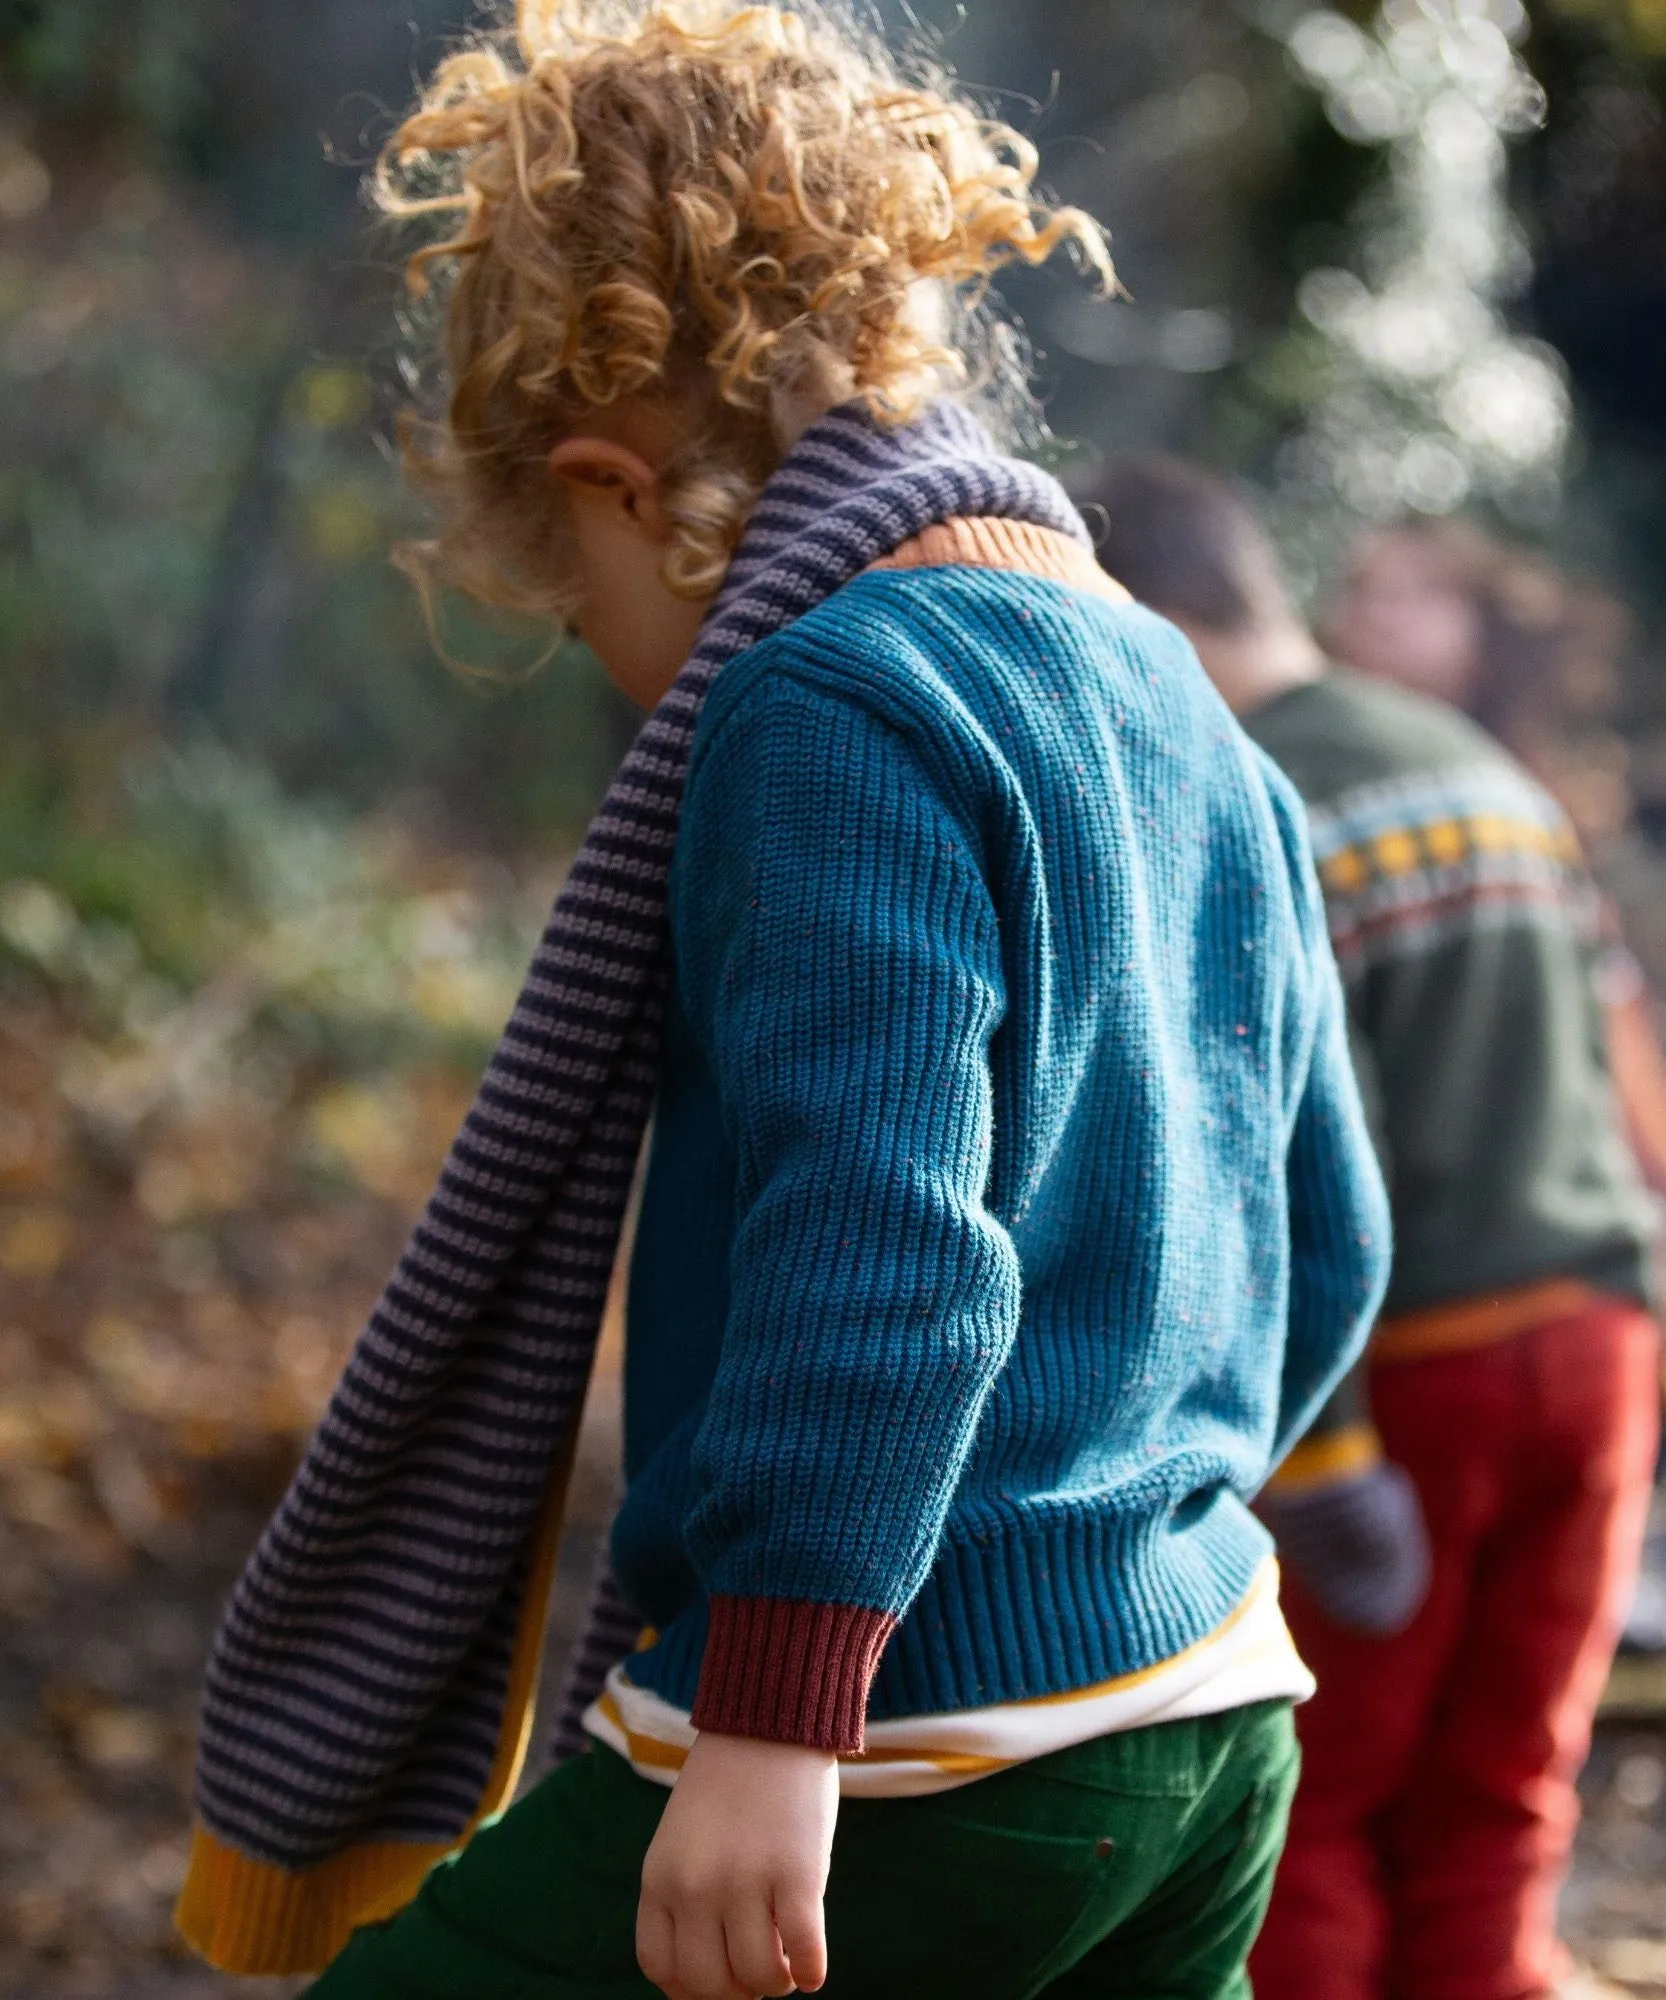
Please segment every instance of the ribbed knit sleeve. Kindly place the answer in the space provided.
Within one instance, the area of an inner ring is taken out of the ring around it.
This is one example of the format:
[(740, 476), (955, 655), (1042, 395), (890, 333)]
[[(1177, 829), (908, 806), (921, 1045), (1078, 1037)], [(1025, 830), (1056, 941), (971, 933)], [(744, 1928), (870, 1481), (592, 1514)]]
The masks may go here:
[(1301, 1436), (1362, 1353), (1388, 1284), (1392, 1246), (1389, 1205), (1353, 1060), (1342, 989), (1328, 945), (1319, 887), (1307, 849), (1305, 819), (1282, 780), (1274, 793), (1299, 920), (1301, 981), (1311, 989), (1313, 1034), (1287, 1155), (1290, 1258), (1288, 1333), (1273, 1459), (1276, 1466)]
[(1019, 1274), (1010, 1239), (984, 1206), (993, 1148), (989, 1046), (1005, 1005), (996, 919), (970, 834), (900, 736), (861, 707), (776, 674), (755, 679), (696, 756), (679, 844), (672, 903), (679, 987), (695, 1035), (709, 1059), (740, 1168), (729, 1312), (711, 1403), (694, 1447), (695, 1496), (685, 1540), (710, 1600), (710, 1628), (694, 1715), (697, 1727), (850, 1751), (860, 1748), (868, 1688), (890, 1630), (924, 1580), (989, 1390), (1010, 1350), (1019, 1314)]

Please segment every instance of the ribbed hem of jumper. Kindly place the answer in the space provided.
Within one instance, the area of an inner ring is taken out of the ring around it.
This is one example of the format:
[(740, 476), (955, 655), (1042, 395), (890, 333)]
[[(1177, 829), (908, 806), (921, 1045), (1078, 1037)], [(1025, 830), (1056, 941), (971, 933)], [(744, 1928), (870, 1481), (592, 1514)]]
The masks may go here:
[(897, 1622), (893, 1615), (863, 1607), (784, 1600), (713, 1596), (701, 1675), (691, 1717), (695, 1729), (796, 1744), (852, 1755), (862, 1749), (868, 1693), (884, 1646)]
[[(1210, 1504), (1192, 1504), (1178, 1523), (1172, 1501), (1150, 1496), (1138, 1514), (1090, 1507), (1027, 1521), (977, 1519), (970, 1534), (944, 1536), (930, 1574), (881, 1654), (867, 1707), (870, 1720), (971, 1709), (1075, 1690), (1145, 1669), (1178, 1654), (1212, 1632), (1240, 1604), (1274, 1545), (1268, 1532), (1233, 1493), (1221, 1489)], [(652, 1646), (631, 1658), (630, 1679), (685, 1712), (693, 1709), (707, 1652), (708, 1601), (703, 1598), (666, 1622)]]

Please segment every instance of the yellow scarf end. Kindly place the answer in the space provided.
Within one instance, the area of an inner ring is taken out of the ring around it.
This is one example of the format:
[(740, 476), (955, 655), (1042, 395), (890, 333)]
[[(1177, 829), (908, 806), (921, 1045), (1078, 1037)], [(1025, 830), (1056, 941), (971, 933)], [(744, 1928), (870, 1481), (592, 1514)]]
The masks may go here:
[(250, 1858), (216, 1838), (199, 1824), (194, 1830), (190, 1866), (174, 1915), (177, 1928), (191, 1947), (216, 1968), (232, 1974), (277, 1976), (320, 1971), (338, 1954), (356, 1928), (390, 1918), (413, 1898), (431, 1867), (453, 1849), (443, 1844), (379, 1842), (348, 1849), (310, 1868), (296, 1872)]

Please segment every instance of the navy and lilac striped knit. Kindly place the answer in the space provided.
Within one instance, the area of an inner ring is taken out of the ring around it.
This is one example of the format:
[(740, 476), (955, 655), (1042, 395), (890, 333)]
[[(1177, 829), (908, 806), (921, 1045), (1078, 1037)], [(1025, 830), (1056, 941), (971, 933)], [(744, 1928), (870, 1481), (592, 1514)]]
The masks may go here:
[[(974, 1705), (1082, 1686), (1168, 1658), (1222, 1622), (1269, 1548), (1245, 1503), (1358, 1349), (1387, 1269), (1387, 1216), (1343, 1041), (1340, 998), (1295, 796), (1236, 728), (1172, 628), (1058, 581), (953, 567), (858, 575), (935, 520), (1005, 516), (1080, 535), (1054, 483), (994, 456), (967, 417), (944, 408), (916, 430), (886, 437), (849, 412), (818, 424), (769, 488), (694, 659), (621, 776), (439, 1193), (227, 1618), (206, 1706), (199, 1796), (209, 1837), (186, 1901), (192, 1934), (249, 1963), (295, 1954), (409, 1894), (409, 1877), (360, 1870), (327, 1911), (291, 1909), (269, 1874), (356, 1854), (457, 1838), (492, 1789), (551, 1467), (570, 1422), (649, 1087), (657, 1086), (656, 1135), (633, 1274), (627, 1393), (628, 1486), (613, 1551), (634, 1608), (660, 1630), (631, 1672), (714, 1728), (854, 1749), (865, 1717)], [(662, 1033), (656, 980), (668, 893), (671, 975)]]

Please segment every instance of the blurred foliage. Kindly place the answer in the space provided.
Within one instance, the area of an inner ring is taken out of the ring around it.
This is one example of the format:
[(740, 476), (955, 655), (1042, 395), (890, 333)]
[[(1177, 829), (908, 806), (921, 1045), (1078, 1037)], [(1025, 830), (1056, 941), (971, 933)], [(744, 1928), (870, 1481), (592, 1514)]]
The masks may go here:
[(137, 746), (210, 732), (293, 794), (400, 813), (470, 844), (563, 850), (581, 829), (629, 727), (589, 655), (574, 647), (548, 661), (548, 637), (447, 607), (444, 649), (463, 671), (438, 658), (409, 587), (388, 566), (388, 546), (419, 525), (399, 482), (389, 437), (401, 390), (385, 357), (397, 293), (395, 275), (365, 263), (356, 165), (374, 145), (372, 103), (343, 82), (401, 97), (426, 9), (397, 19), (370, 4), (298, 9), (267, 0), (139, 0), (115, 13), (95, 0), (7, 0), (0, 8), (0, 693), (10, 724), (0, 748), (6, 823), (28, 817), (66, 840), (110, 803), (125, 756)]
[(1174, 0), (1159, 10), (1100, 0), (1049, 0), (1047, 7), (973, 8), (947, 40), (965, 75), (1001, 82), (995, 101), (1030, 124), (1052, 185), (1109, 220), (1129, 298), (1109, 305), (1085, 299), (1068, 273), (1021, 273), (1007, 287), (1031, 331), (1053, 428), (1084, 458), (1147, 445), (1189, 451), (1270, 489), (1277, 483), (1279, 454), (1333, 389), (1336, 351), (1300, 309), (1299, 286), (1316, 269), (1368, 271), (1393, 168), (1387, 138), (1333, 119), (1330, 98), (1291, 51), (1306, 21), (1337, 12), (1374, 36), (1427, 30), (1446, 14), (1504, 23), (1520, 38), (1519, 57), (1549, 100), (1543, 128), (1511, 140), (1507, 191), (1523, 254), (1490, 304), (1508, 335), (1546, 340), (1564, 357), (1576, 440), (1559, 513), (1506, 526), (1612, 578), (1656, 621), (1666, 621), (1666, 571), (1657, 528), (1666, 493), (1666, 193), (1666, 69), (1658, 59), (1653, 6), (1556, 0), (1346, 0), (1327, 10), (1308, 0)]
[[(357, 170), (462, 1), (420, 0), (409, 18), (360, 0), (138, 0), (114, 13), (97, 0), (0, 0), (0, 693), (10, 725), (0, 743), (0, 868), (70, 897), (87, 851), (129, 839), (135, 781), (168, 744), (219, 742), (242, 771), (333, 829), (365, 813), (419, 827), (430, 842), (554, 854), (572, 843), (629, 727), (581, 648), (537, 666), (546, 638), (447, 606), (444, 665), (386, 551), (417, 524), (392, 462), (397, 276), (356, 206)], [(955, 10), (936, 10), (949, 58), (1039, 138), (1049, 181), (1111, 220), (1130, 298), (1107, 304), (1052, 270), (1013, 278), (1056, 430), (1080, 455), (1152, 442), (1191, 449), (1274, 487), (1295, 443), (1357, 433), (1347, 399), (1375, 386), (1357, 365), (1381, 313), (1345, 336), (1314, 282), (1316, 272), (1380, 298), (1397, 237), (1387, 141), (1302, 53), (1327, 19), (1362, 47), (1389, 51), (1445, 15), (1507, 22), (1514, 65), (1548, 92), (1548, 125), (1513, 146), (1513, 233), (1491, 168), (1497, 255), (1474, 297), (1497, 357), (1520, 360), (1522, 333), (1546, 336), (1565, 354), (1579, 443), (1565, 513), (1545, 531), (1666, 607), (1666, 572), (1652, 524), (1666, 495), (1666, 414), (1656, 345), (1666, 227), (1659, 72), (1648, 68), (1664, 0), (1388, 0), (1325, 10), (1294, 0), (1175, 0), (1159, 10), (1121, 0)], [(1389, 452), (1353, 468), (1381, 505), (1452, 504), (1462, 487), (1444, 377), (1417, 406), (1394, 404), (1425, 478)], [(1324, 482), (1285, 497), (1315, 522), (1336, 512)], [(925, 34), (912, 10), (890, 5), (894, 25)], [(1402, 181), (1424, 171), (1401, 146)]]
[[(1646, 59), (1666, 55), (1666, 0), (1524, 0), (1524, 10), (1536, 27), (1559, 20), (1597, 31), (1628, 53)], [(1339, 0), (1338, 10), (1363, 23), (1372, 18), (1379, 0)], [(1272, 7), (1267, 14), (1281, 29), (1292, 25), (1301, 8)], [(1414, 16), (1422, 0), (1411, 0), (1397, 12), (1402, 20)]]
[(171, 143), (180, 139), (205, 109), (204, 59), (207, 24), (197, 0), (129, 0), (117, 11), (97, 0), (0, 0), (0, 69), (21, 93), (56, 112), (118, 120), (129, 130)]
[(1666, 0), (1544, 0), (1548, 12), (1600, 26), (1611, 33), (1625, 45), (1644, 57), (1666, 57)]
[(473, 1075), (516, 986), (548, 887), (524, 891), (498, 867), (434, 861), (400, 829), (286, 800), (264, 773), (201, 744), (131, 757), (101, 790), (103, 817), (73, 838), (12, 803), (0, 832), (0, 1882), (0, 1991), (37, 1997), (199, 1993), (168, 1915), (184, 1873), (195, 1690), (222, 1594), (280, 1489), (467, 1103)]
[[(84, 805), (133, 744), (207, 729), (292, 792), (401, 811), (495, 847), (570, 843), (621, 746), (627, 726), (587, 657), (573, 650), (528, 675), (545, 642), (450, 607), (446, 650), (481, 672), (460, 676), (437, 660), (406, 585), (385, 564), (387, 544), (414, 527), (387, 441), (401, 389), (390, 361), (398, 282), (356, 204), (357, 171), (463, 1), (425, 0), (397, 14), (363, 1), (217, 0), (0, 0), (0, 697), (15, 725), (0, 748), (0, 781), (47, 815)], [(944, 29), (946, 54), (1039, 138), (1049, 180), (1112, 221), (1130, 301), (1095, 303), (1065, 274), (1020, 274), (1010, 288), (1035, 340), (1054, 427), (1084, 453), (1151, 441), (1183, 446), (1265, 479), (1328, 380), (1296, 289), (1315, 267), (1348, 267), (1368, 225), (1379, 152), (1337, 126), (1288, 48), (1300, 0), (1175, 0), (1159, 10), (1120, 0), (956, 10), (943, 1), (920, 28), (910, 9), (884, 8), (910, 34)], [(1551, 93), (1551, 129), (1517, 154), (1523, 228), (1578, 279), (1527, 303), (1572, 356), (1576, 406), (1601, 395), (1634, 312), (1635, 279), (1593, 326), (1587, 272), (1594, 234), (1634, 208), (1639, 166), (1610, 147), (1598, 200), (1586, 126), (1612, 134), (1617, 92), (1635, 125), (1656, 102), (1639, 69), (1665, 0), (1541, 0), (1524, 56)], [(1565, 541), (1652, 573), (1638, 523), (1656, 494), (1650, 461), (1610, 478), (1607, 461), (1625, 448), (1596, 427)]]
[(1509, 150), (1544, 125), (1547, 94), (1521, 54), (1531, 26), (1521, 0), (1418, 0), (1416, 5), (1385, 5), (1360, 25), (1338, 8), (1313, 7), (1295, 17), (1284, 37), (1292, 62), (1320, 99), (1330, 126), (1353, 146), (1383, 150), (1384, 163), (1350, 213), (1344, 257), (1328, 257), (1299, 274), (1289, 332), (1264, 344), (1241, 386), (1260, 401), (1258, 453), (1271, 487), (1273, 520), (1306, 583), (1332, 571), (1362, 527), (1409, 511), (1437, 515), (1489, 501), (1516, 526), (1542, 527), (1558, 513), (1573, 423), (1561, 358), (1511, 324), (1532, 267), (1532, 249), (1508, 199)]
[[(528, 891), (499, 863), (464, 864), (425, 853), (404, 827), (286, 798), (263, 768), (242, 763), (208, 741), (130, 756), (102, 797), (100, 816), (85, 826), (55, 824), (20, 792), (7, 797), (0, 832), (0, 965), (33, 975), (110, 1058), (102, 1069), (138, 1089), (133, 1118), (171, 1085), (162, 1052), (178, 1047), (188, 1064), (238, 1060), (241, 1036), (264, 1036), (262, 1059), (349, 1070), (423, 1060), (478, 1067), (506, 1017), (550, 897), (547, 878)], [(192, 1010), (210, 992), (213, 1029)], [(133, 1080), (148, 1067), (156, 1072), (140, 1091)]]
[(236, 241), (160, 176), (138, 167), (75, 170), (15, 137), (0, 152), (0, 203), (31, 208), (0, 241), (0, 566), (0, 696), (12, 725), (0, 750), (0, 784), (49, 810), (66, 783), (83, 787), (124, 741), (207, 726), (296, 788), (365, 806), (397, 796), (475, 839), (568, 843), (582, 823), (618, 744), (618, 726), (595, 664), (575, 650), (527, 678), (546, 638), (460, 614), (447, 643), (477, 673), (466, 679), (437, 660), (409, 589), (386, 563), (388, 544), (414, 525), (376, 423), (373, 388), (358, 357), (322, 354), (307, 329), (316, 312), (309, 273), (267, 246)]

